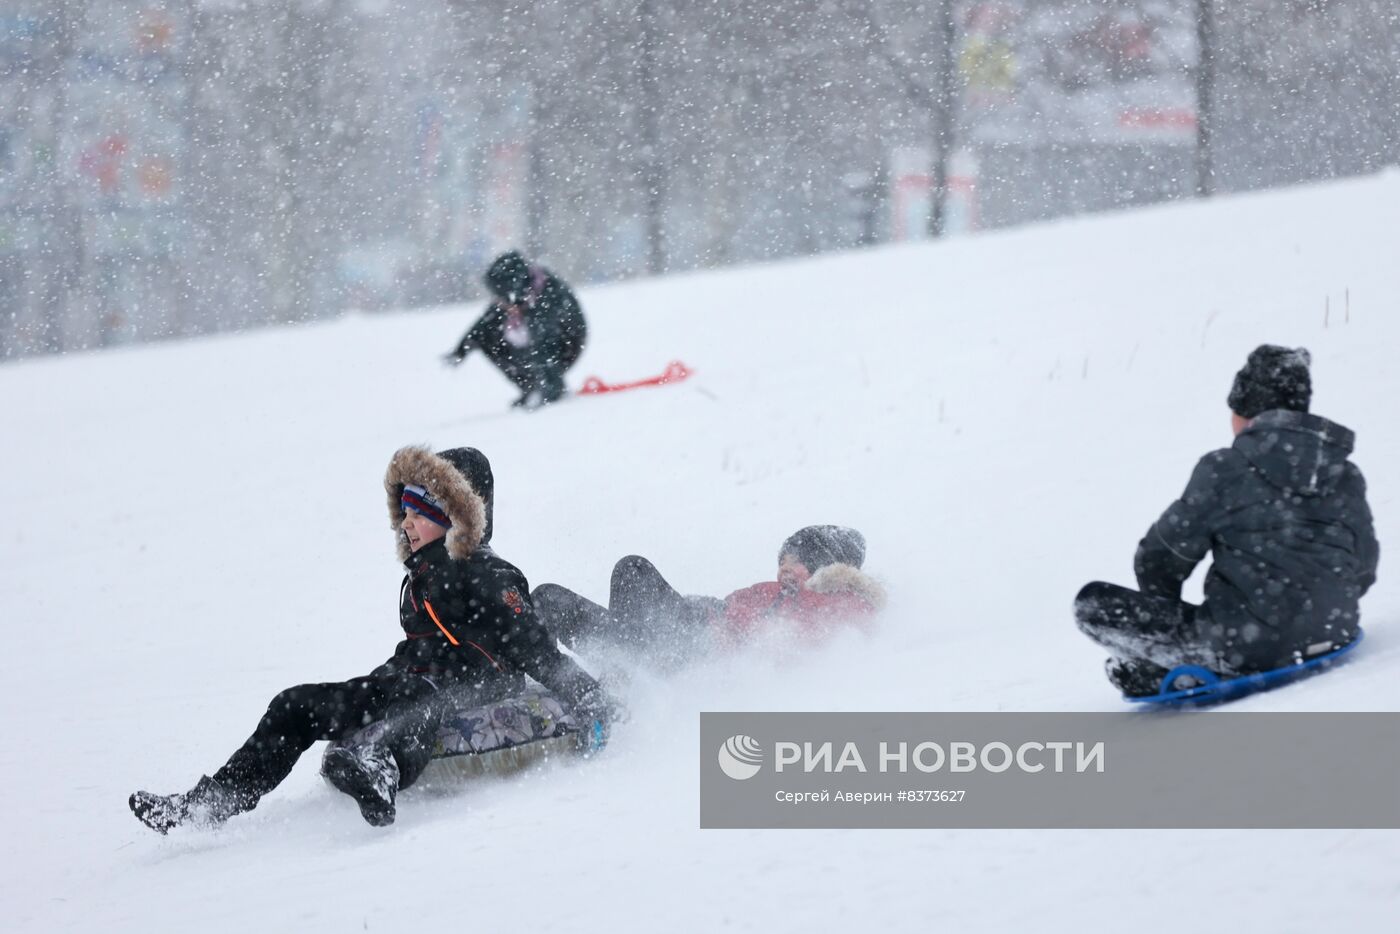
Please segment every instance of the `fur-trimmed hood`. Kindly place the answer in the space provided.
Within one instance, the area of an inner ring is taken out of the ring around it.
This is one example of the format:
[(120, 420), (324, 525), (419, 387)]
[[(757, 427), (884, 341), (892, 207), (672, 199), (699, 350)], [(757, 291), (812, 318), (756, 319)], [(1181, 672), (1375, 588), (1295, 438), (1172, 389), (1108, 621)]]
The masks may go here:
[(877, 611), (883, 609), (887, 601), (885, 588), (877, 580), (856, 567), (846, 564), (837, 563), (824, 566), (810, 576), (804, 585), (806, 589), (817, 593), (828, 594), (847, 592), (854, 594), (867, 602)]
[(423, 487), (441, 503), (452, 524), (445, 537), (446, 550), (453, 559), (464, 559), (480, 546), (490, 541), (492, 529), (493, 481), (489, 460), (475, 448), (457, 448), (435, 453), (425, 446), (406, 446), (392, 456), (384, 481), (392, 527), (395, 531), (399, 558), (405, 562), (412, 552), (400, 527), (405, 515), (401, 502), (404, 485), (409, 484)]

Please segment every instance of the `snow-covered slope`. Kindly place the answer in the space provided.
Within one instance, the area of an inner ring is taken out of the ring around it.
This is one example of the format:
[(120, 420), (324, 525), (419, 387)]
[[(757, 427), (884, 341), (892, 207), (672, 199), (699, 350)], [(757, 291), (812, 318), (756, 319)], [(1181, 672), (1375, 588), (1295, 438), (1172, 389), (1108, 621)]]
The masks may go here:
[[(1400, 833), (1384, 832), (702, 832), (697, 829), (698, 710), (1113, 710), (1122, 707), (1068, 612), (1074, 591), (1091, 577), (1129, 582), (1134, 544), (1208, 449), (1229, 444), (1226, 391), (1246, 352), (1262, 340), (1310, 347), (1314, 355), (1315, 410), (1355, 429), (1383, 548), (1398, 538), (1400, 264), (1395, 263), (1400, 174), (1319, 187), (1143, 211), (958, 240), (585, 290), (593, 343), (572, 377), (633, 378), (681, 357), (699, 373), (681, 386), (571, 402), (532, 416), (504, 411), (513, 391), (479, 358), (452, 372), (437, 365), (476, 309), (354, 317), (336, 323), (0, 367), (4, 472), (0, 567), (6, 723), (0, 752), (3, 928), (16, 931), (679, 930), (1157, 930), (1215, 928), (1390, 930), (1399, 902)], [(552, 579), (601, 599), (613, 559), (631, 551), (648, 555), (683, 591), (721, 594), (772, 575), (780, 541), (801, 524), (838, 521), (866, 531), (870, 569), (893, 595), (881, 631), (780, 665), (754, 652), (661, 683), (641, 677), (631, 687), (632, 719), (597, 763), (536, 773), (446, 799), (408, 792), (392, 830), (374, 830), (319, 781), (310, 755), (280, 790), (220, 832), (154, 836), (131, 819), (124, 800), (131, 789), (180, 790), (223, 762), (281, 687), (363, 673), (393, 647), (398, 576), (380, 483), (390, 452), (408, 442), (482, 447), (497, 474), (496, 547), (537, 583)], [(1239, 703), (1239, 710), (1400, 710), (1400, 597), (1383, 558), (1380, 583), (1362, 606), (1371, 639), (1344, 672)]]

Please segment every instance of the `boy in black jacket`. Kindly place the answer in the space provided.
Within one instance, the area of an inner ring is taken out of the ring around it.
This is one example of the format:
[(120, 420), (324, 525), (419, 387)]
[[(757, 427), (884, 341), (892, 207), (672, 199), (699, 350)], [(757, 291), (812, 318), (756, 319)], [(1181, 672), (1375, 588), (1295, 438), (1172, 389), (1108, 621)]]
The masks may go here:
[[(565, 655), (535, 617), (525, 576), (491, 550), (493, 479), (488, 460), (474, 448), (458, 448), (435, 454), (423, 447), (405, 447), (394, 455), (385, 478), (392, 524), (398, 531), (398, 553), (408, 571), (400, 590), (400, 622), (405, 636), (389, 659), (367, 675), (342, 682), (305, 684), (284, 690), (273, 699), (252, 735), (213, 776), (204, 776), (188, 793), (162, 796), (142, 791), (131, 795), (130, 807), (141, 821), (161, 833), (186, 822), (215, 825), (251, 808), (289, 774), (296, 761), (315, 741), (343, 739), (369, 724), (420, 703), (442, 689), (479, 694), (483, 701), (519, 693), (528, 673), (582, 716), (605, 719), (610, 706), (597, 682)], [(395, 793), (415, 780), (431, 756), (431, 737), (417, 734), (437, 729), (424, 719), (421, 731), (400, 734), (374, 774), (365, 773), (362, 762), (327, 763), (327, 775), (337, 787), (357, 798), (366, 819), (379, 826), (393, 821)]]
[(494, 298), (484, 314), (471, 327), (445, 359), (449, 365), (459, 365), (471, 350), (480, 349), (522, 393), (514, 405), (531, 409), (557, 401), (565, 392), (563, 375), (581, 355), (586, 338), (586, 324), (577, 298), (564, 282), (544, 268), (530, 263), (519, 253), (510, 250), (495, 259), (483, 277)]
[[(1097, 581), (1084, 586), (1075, 602), (1075, 616), (1081, 630), (1113, 653), (1106, 666), (1110, 681), (1130, 696), (1156, 693), (1170, 668), (1191, 663), (1228, 677), (1278, 668), (1341, 648), (1356, 639), (1359, 623), (1358, 600), (1375, 581), (1379, 552), (1361, 471), (1347, 459), (1355, 444), (1353, 431), (1308, 412), (1311, 398), (1310, 358), (1306, 350), (1262, 345), (1252, 352), (1227, 396), (1236, 437), (1232, 446), (1201, 458), (1183, 494), (1148, 531), (1135, 554), (1135, 570), (1140, 592)], [(1214, 560), (1205, 580), (1205, 603), (1198, 607), (1181, 601), (1182, 585), (1209, 551)]]

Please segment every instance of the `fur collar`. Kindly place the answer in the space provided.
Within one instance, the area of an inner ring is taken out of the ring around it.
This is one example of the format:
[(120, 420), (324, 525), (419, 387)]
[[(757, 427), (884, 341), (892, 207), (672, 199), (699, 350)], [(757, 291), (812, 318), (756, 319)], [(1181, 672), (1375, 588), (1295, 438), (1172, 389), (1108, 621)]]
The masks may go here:
[(453, 524), (444, 538), (449, 557), (460, 560), (470, 555), (481, 542), (485, 527), (485, 508), (483, 500), (467, 478), (450, 463), (424, 446), (406, 446), (395, 453), (387, 470), (384, 481), (392, 527), (396, 533), (398, 554), (401, 561), (406, 561), (412, 552), (400, 527), (405, 514), (401, 504), (402, 488), (407, 484), (422, 486), (441, 502)]
[(842, 564), (831, 564), (820, 569), (808, 578), (805, 588), (814, 592), (826, 594), (845, 592), (851, 592), (868, 602), (875, 610), (883, 609), (887, 600), (887, 596), (884, 588), (878, 581), (861, 570), (850, 565)]

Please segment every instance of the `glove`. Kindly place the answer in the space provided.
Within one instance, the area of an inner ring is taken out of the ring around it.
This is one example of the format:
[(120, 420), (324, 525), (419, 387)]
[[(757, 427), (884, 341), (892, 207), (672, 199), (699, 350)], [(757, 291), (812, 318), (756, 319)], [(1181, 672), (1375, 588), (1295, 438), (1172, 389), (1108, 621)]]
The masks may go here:
[(630, 719), (630, 713), (622, 703), (599, 687), (591, 691), (581, 699), (577, 709), (578, 718), (585, 727), (588, 753), (596, 753), (605, 748), (610, 738), (611, 729), (614, 724), (623, 723)]
[(610, 738), (610, 726), (605, 720), (595, 719), (589, 724), (585, 739), (587, 753), (591, 755), (598, 753), (605, 749)]

